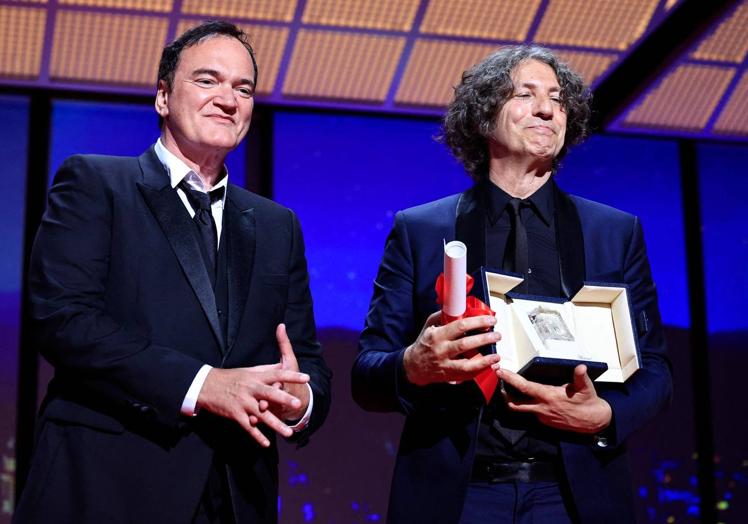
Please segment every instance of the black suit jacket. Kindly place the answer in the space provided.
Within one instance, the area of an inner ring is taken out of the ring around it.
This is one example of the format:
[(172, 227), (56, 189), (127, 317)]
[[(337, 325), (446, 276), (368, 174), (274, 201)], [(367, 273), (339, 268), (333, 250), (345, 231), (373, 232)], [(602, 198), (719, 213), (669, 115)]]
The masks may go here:
[[(471, 472), (483, 399), (472, 381), (457, 385), (435, 384), (420, 388), (406, 381), (402, 361), (405, 348), (415, 340), (428, 316), (439, 309), (433, 284), (443, 267), (443, 240), (461, 239), (468, 247), (468, 272), (473, 272), (486, 262), (484, 207), (480, 184), (468, 191), (398, 213), (387, 243), (352, 373), (353, 396), (363, 408), (374, 411), (398, 411), (406, 416), (391, 489), (388, 522), (406, 524), (433, 523), (456, 524), (460, 517)], [(632, 488), (626, 457), (626, 438), (646, 421), (654, 417), (671, 398), (671, 379), (654, 285), (652, 281), (641, 227), (636, 217), (601, 204), (563, 193), (553, 182), (557, 244), (559, 248), (562, 292), (570, 299), (585, 281), (628, 284), (635, 317), (647, 316), (649, 327), (638, 335), (644, 365), (624, 384), (595, 384), (599, 395), (611, 404), (614, 420), (604, 439), (558, 431), (561, 456), (573, 506), (583, 522), (634, 522)]]
[(169, 177), (152, 148), (138, 158), (75, 156), (65, 161), (56, 176), (32, 254), (28, 285), (40, 351), (56, 369), (40, 414), (37, 449), (17, 515), (18, 522), (189, 522), (205, 485), (212, 457), (217, 452), (228, 465), (231, 495), (238, 521), (275, 522), (277, 501), (277, 449), (261, 449), (237, 424), (203, 413), (191, 419), (179, 414), (186, 391), (202, 364), (231, 368), (274, 363), (279, 360), (274, 328), (285, 321), (301, 370), (310, 374), (315, 406), (309, 426), (293, 437), (303, 443), (322, 422), (329, 408), (330, 376), (317, 341), (301, 230), (293, 212), (231, 184), (224, 209), (222, 248), (228, 249), (228, 312), (226, 341), (222, 335), (215, 299), (188, 212), (169, 183)]

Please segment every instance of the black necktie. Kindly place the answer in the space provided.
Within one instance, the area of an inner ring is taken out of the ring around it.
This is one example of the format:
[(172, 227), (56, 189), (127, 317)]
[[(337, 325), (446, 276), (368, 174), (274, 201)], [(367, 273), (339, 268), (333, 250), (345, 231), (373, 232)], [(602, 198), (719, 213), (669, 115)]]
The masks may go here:
[(211, 204), (222, 199), (225, 189), (224, 187), (217, 188), (207, 193), (190, 188), (186, 181), (182, 181), (179, 186), (183, 190), (195, 213), (193, 218), (203, 243), (205, 255), (207, 256), (206, 264), (212, 281), (215, 276), (217, 244), (217, 231), (211, 208)]
[[(506, 208), (511, 224), (511, 229), (505, 249), (502, 267), (506, 271), (518, 273), (527, 279), (528, 265), (528, 254), (527, 233), (520, 214), (521, 208), (532, 204), (517, 198), (513, 198), (508, 201)], [(494, 397), (487, 413), (495, 432), (505, 440), (511, 449), (525, 436), (526, 430), (521, 428), (526, 426), (526, 415), (516, 413), (508, 409), (501, 396), (497, 394)], [(519, 292), (527, 292), (528, 288), (526, 280), (512, 290)]]
[(512, 233), (509, 238), (505, 252), (504, 261), (504, 267), (509, 270), (522, 275), (525, 280), (515, 290), (523, 292), (528, 292), (528, 286), (527, 280), (529, 269), (529, 264), (527, 234), (526, 230), (521, 218), (521, 208), (525, 206), (529, 206), (529, 203), (516, 198), (511, 198), (506, 206), (509, 213), (512, 226)]

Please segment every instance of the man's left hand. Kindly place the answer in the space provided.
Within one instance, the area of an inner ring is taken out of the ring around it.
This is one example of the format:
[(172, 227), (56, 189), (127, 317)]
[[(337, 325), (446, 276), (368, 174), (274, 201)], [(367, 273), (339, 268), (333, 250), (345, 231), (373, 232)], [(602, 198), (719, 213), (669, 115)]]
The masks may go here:
[(514, 411), (535, 414), (542, 423), (554, 428), (588, 434), (598, 433), (610, 425), (612, 418), (612, 409), (606, 401), (598, 396), (591, 380), (587, 374), (586, 365), (578, 365), (574, 370), (573, 381), (563, 386), (551, 386), (529, 381), (517, 374), (503, 369), (497, 371), (498, 376), (526, 397), (522, 400), (513, 398), (505, 393), (508, 407)]

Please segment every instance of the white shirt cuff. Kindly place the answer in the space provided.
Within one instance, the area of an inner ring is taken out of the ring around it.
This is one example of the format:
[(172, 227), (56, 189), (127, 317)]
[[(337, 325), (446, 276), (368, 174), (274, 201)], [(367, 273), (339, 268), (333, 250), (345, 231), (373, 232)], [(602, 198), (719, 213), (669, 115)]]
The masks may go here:
[(206, 364), (202, 366), (196, 375), (187, 392), (183, 401), (180, 411), (182, 415), (190, 417), (197, 415), (196, 406), (199, 394), (206, 378), (212, 367), (212, 366)]
[[(202, 366), (196, 375), (187, 392), (183, 401), (180, 411), (182, 415), (192, 417), (197, 415), (196, 404), (201, 389), (208, 374), (213, 367), (207, 364)], [(309, 391), (309, 404), (302, 418), (294, 425), (289, 427), (295, 432), (300, 432), (307, 426), (310, 420), (313, 407), (313, 392), (310, 385), (306, 384)]]
[(309, 390), (309, 403), (305, 413), (299, 421), (294, 425), (289, 427), (295, 432), (299, 432), (303, 430), (308, 424), (310, 420), (313, 406), (313, 392), (311, 387), (307, 382), (307, 386)]

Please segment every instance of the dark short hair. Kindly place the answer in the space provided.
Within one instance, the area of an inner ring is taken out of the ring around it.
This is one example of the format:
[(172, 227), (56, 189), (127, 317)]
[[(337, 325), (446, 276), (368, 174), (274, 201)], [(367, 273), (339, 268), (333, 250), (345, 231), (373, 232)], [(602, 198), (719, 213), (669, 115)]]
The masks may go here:
[(560, 159), (568, 152), (568, 146), (580, 143), (588, 134), (591, 94), (579, 75), (574, 72), (548, 49), (532, 45), (505, 46), (463, 73), (461, 82), (455, 89), (454, 99), (449, 105), (443, 121), (442, 132), (438, 138), (448, 146), (453, 154), (476, 181), (488, 176), (489, 159), (488, 140), (495, 130), (496, 118), (503, 105), (515, 93), (511, 73), (519, 63), (529, 60), (536, 60), (550, 66), (554, 71), (560, 86), (561, 103), (567, 115), (565, 142), (558, 155), (553, 160), (554, 171), (558, 166)]
[(158, 81), (165, 81), (168, 91), (172, 90), (174, 77), (182, 51), (199, 43), (208, 38), (221, 35), (237, 39), (247, 50), (253, 63), (255, 88), (258, 80), (258, 69), (254, 51), (245, 32), (235, 25), (229, 22), (218, 20), (210, 20), (188, 30), (164, 48), (160, 60), (158, 72)]

